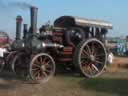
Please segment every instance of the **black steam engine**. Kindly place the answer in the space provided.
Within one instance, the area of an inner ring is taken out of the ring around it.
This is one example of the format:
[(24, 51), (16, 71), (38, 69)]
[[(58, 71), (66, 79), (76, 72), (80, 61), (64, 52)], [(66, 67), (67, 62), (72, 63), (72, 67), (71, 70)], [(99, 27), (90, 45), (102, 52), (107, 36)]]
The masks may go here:
[(48, 24), (42, 26), (38, 32), (37, 27), (37, 11), (38, 9), (34, 7), (31, 7), (31, 25), (29, 29), (27, 28), (27, 24), (24, 24), (23, 33), (23, 38), (21, 38), (21, 34), (22, 18), (21, 16), (17, 16), (16, 23), (16, 37), (15, 41), (11, 44), (11, 49), (8, 56), (6, 58), (6, 63), (10, 65), (15, 73), (19, 76), (23, 77), (28, 78), (35, 81), (46, 81), (51, 77), (54, 75), (56, 66), (59, 64), (64, 63), (68, 66), (73, 66), (81, 73), (86, 77), (87, 77), (91, 78), (96, 77), (101, 74), (103, 70), (107, 60), (107, 54), (105, 46), (105, 41), (107, 30), (112, 28), (112, 24), (111, 24), (107, 22), (94, 20), (85, 19), (77, 17), (69, 16), (63, 16), (57, 19), (52, 26)]

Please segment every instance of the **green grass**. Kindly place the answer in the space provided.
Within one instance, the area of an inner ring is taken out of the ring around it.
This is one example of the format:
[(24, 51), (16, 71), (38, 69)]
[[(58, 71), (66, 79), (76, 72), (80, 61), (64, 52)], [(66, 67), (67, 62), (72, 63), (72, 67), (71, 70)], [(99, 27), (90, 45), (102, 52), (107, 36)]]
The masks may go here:
[[(97, 78), (89, 79), (81, 77), (73, 77), (72, 75), (70, 76), (66, 75), (68, 76), (62, 75), (58, 76), (59, 79), (63, 81), (64, 81), (67, 86), (67, 89), (78, 90), (77, 88), (80, 88), (80, 91), (79, 92), (87, 94), (89, 94), (85, 96), (128, 96), (128, 70), (120, 70), (116, 72), (106, 72), (101, 76)], [(83, 94), (82, 96), (84, 96)]]
[(111, 95), (115, 94), (121, 96), (128, 96), (128, 79), (123, 79), (119, 78), (121, 79), (117, 79), (111, 78), (112, 79), (108, 78), (98, 78), (94, 79), (90, 79), (81, 81), (81, 84), (80, 82), (81, 87), (87, 91), (96, 91), (98, 93), (104, 93), (104, 95), (109, 93)]
[[(48, 82), (45, 84), (28, 84), (21, 82), (20, 82), (16, 80), (7, 79), (4, 83), (2, 81), (0, 84), (1, 85), (0, 88), (0, 96), (128, 96), (128, 69), (126, 70), (122, 69), (124, 70), (118, 70), (115, 72), (105, 72), (100, 76), (97, 78), (89, 79), (79, 76), (73, 75), (73, 73), (57, 73), (57, 75)], [(9, 94), (11, 95), (8, 95)]]

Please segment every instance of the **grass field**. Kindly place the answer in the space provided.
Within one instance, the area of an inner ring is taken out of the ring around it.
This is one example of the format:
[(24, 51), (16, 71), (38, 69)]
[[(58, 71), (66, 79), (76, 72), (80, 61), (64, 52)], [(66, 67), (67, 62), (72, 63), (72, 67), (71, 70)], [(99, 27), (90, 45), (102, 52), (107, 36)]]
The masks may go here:
[(23, 81), (16, 79), (14, 75), (10, 74), (4, 75), (4, 77), (5, 78), (1, 77), (0, 82), (0, 96), (128, 96), (128, 69), (117, 69), (113, 71), (113, 68), (108, 68), (102, 75), (97, 78), (92, 79), (88, 79), (83, 77), (77, 76), (75, 74), (69, 73), (59, 73), (47, 83), (43, 84), (28, 84), (28, 82)]
[(116, 72), (109, 72), (111, 71), (105, 72), (100, 77), (93, 79), (88, 79), (70, 74), (64, 73), (66, 74), (59, 74), (50, 80), (48, 83), (44, 84), (27, 84), (27, 82), (21, 81), (14, 78), (10, 77), (11, 79), (10, 80), (8, 75), (8, 79), (6, 78), (0, 80), (0, 96), (128, 96), (128, 70), (124, 69), (120, 69)]

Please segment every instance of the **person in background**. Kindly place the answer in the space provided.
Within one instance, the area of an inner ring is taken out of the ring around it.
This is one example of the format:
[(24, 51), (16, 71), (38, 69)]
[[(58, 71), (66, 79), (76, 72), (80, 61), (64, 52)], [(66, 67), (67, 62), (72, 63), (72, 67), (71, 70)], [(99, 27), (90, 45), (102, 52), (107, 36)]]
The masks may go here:
[(104, 68), (105, 72), (108, 66), (113, 64), (114, 55), (113, 54), (109, 48), (107, 51), (108, 56), (107, 54), (107, 63), (105, 67)]
[(113, 62), (114, 56), (112, 52), (110, 50), (108, 53), (108, 65), (111, 65)]

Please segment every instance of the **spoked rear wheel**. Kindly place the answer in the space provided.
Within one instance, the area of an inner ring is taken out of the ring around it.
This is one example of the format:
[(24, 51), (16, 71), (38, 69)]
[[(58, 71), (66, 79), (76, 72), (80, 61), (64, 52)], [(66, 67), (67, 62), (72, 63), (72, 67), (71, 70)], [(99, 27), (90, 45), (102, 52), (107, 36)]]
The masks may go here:
[(73, 61), (79, 71), (85, 76), (89, 78), (93, 78), (99, 76), (102, 72), (105, 66), (107, 59), (107, 54), (104, 46), (101, 41), (100, 41), (96, 39), (88, 39), (90, 40), (83, 41), (77, 46), (74, 56)]
[(45, 53), (42, 53), (35, 55), (32, 60), (30, 64), (29, 70), (30, 76), (32, 80), (38, 83), (41, 82), (46, 82), (54, 75), (55, 71), (55, 63), (52, 57), (49, 55)]

